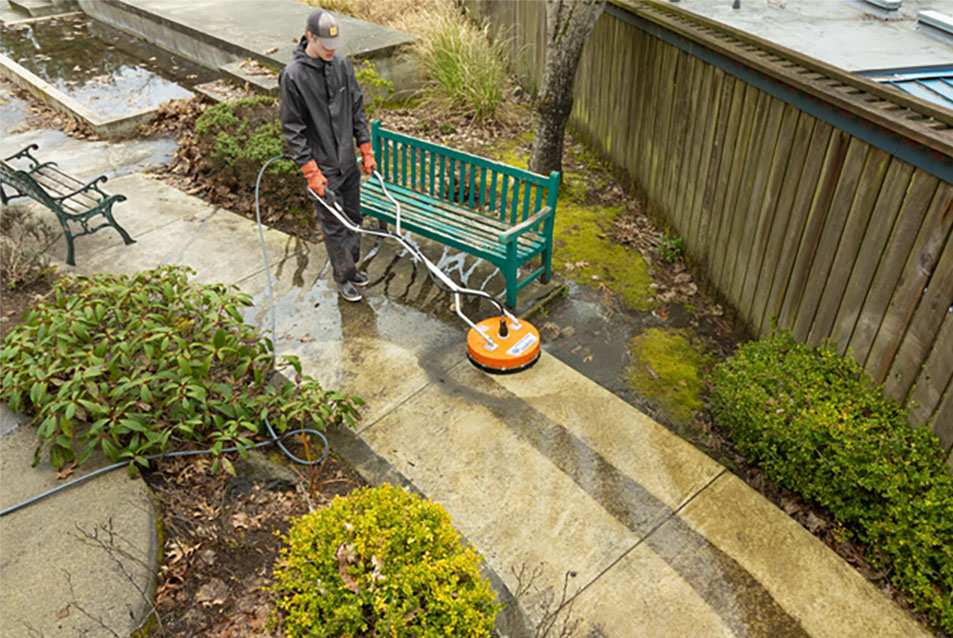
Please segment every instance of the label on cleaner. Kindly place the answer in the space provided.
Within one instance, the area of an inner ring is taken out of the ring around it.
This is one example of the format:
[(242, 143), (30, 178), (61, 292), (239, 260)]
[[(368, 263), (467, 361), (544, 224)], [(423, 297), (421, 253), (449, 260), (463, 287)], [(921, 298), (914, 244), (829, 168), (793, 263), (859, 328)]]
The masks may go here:
[(518, 356), (524, 352), (536, 342), (537, 338), (534, 334), (530, 333), (523, 337), (505, 353), (512, 356)]

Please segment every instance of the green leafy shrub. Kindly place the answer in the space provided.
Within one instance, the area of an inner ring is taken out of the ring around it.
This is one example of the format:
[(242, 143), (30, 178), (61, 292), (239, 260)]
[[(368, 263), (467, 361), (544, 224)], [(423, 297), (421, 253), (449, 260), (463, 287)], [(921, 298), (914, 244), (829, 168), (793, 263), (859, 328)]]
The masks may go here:
[(790, 333), (782, 332), (742, 347), (733, 358), (715, 368), (712, 402), (718, 422), (728, 427), (740, 451), (763, 468), (771, 479), (827, 508), (855, 538), (866, 545), (872, 562), (889, 568), (894, 585), (907, 594), (913, 605), (945, 631), (953, 631), (953, 478), (944, 471), (940, 444), (926, 427), (909, 428), (903, 410), (876, 387), (854, 359), (840, 357), (831, 346), (814, 348), (798, 344)]
[[(219, 103), (205, 110), (196, 120), (196, 140), (201, 158), (200, 170), (214, 178), (214, 182), (240, 200), (253, 203), (255, 186), (261, 168), (269, 159), (286, 151), (279, 116), (279, 100), (269, 96), (257, 96), (230, 103)], [(303, 177), (293, 160), (282, 159), (272, 163), (260, 182), (260, 205), (263, 219), (274, 219), (290, 212), (299, 217), (301, 223), (313, 222), (313, 205), (306, 192)], [(308, 215), (301, 216), (300, 211), (309, 211)]]
[(364, 60), (360, 70), (356, 74), (356, 78), (361, 85), (366, 117), (370, 119), (383, 104), (389, 95), (394, 94), (394, 86), (392, 82), (383, 78), (376, 72), (374, 64), (368, 60)]
[(360, 400), (322, 389), (312, 378), (302, 377), (299, 361), (286, 357), (298, 374), (294, 382), (278, 386), (271, 384), (272, 344), (242, 322), (241, 308), (252, 304), (248, 296), (219, 285), (189, 285), (187, 267), (166, 266), (129, 276), (100, 274), (91, 277), (71, 276), (55, 283), (49, 301), (38, 304), (4, 339), (0, 357), (3, 370), (0, 397), (13, 410), (33, 414), (40, 441), (36, 461), (47, 447), (55, 468), (73, 460), (83, 463), (98, 446), (114, 462), (125, 459), (147, 467), (147, 456), (161, 452), (171, 443), (197, 442), (218, 455), (224, 447), (237, 446), (243, 454), (266, 415), (278, 434), (301, 424), (323, 430), (328, 422), (352, 421)]
[(479, 120), (494, 118), (502, 101), (502, 93), (507, 80), (504, 51), (504, 42), (500, 39), (490, 43), (488, 24), (479, 29), (456, 9), (452, 3), (439, 4), (429, 15), (429, 19), (421, 27), (422, 38), (418, 44), (418, 52), (422, 68), (431, 87), (433, 95), (450, 102), (453, 107), (467, 109)]
[(280, 596), (271, 618), (272, 625), (281, 625), (287, 637), (311, 636), (326, 637), (369, 635), (400, 637), (472, 637), (489, 636), (498, 608), (493, 602), (493, 593), (478, 572), (480, 557), (473, 549), (463, 545), (443, 507), (387, 484), (377, 488), (364, 488), (335, 499), (328, 507), (305, 515), (293, 524), (275, 570), (274, 589)]

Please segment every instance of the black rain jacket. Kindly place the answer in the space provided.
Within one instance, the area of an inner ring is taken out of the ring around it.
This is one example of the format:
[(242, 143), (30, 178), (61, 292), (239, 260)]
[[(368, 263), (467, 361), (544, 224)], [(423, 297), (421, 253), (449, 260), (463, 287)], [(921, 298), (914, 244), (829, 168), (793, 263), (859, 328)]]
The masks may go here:
[(305, 51), (307, 40), (303, 35), (291, 61), (282, 71), (279, 77), (281, 96), (280, 118), (284, 136), (299, 167), (314, 159), (323, 173), (345, 174), (356, 166), (355, 141), (360, 145), (370, 141), (361, 91), (351, 64), (346, 58), (335, 54), (331, 62), (309, 56)]

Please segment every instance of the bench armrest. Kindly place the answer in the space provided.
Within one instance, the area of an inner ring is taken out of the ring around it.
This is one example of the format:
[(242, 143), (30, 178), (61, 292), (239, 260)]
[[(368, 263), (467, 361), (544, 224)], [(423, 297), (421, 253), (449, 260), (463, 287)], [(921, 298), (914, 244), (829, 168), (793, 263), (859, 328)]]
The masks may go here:
[(548, 205), (529, 218), (499, 235), (499, 242), (507, 244), (515, 240), (530, 228), (537, 225), (553, 214), (553, 211)]
[(53, 197), (58, 201), (62, 201), (70, 198), (78, 194), (85, 193), (89, 191), (94, 191), (100, 194), (103, 198), (108, 197), (107, 193), (103, 192), (98, 186), (99, 183), (105, 183), (107, 179), (106, 175), (101, 175), (71, 192), (61, 196)]

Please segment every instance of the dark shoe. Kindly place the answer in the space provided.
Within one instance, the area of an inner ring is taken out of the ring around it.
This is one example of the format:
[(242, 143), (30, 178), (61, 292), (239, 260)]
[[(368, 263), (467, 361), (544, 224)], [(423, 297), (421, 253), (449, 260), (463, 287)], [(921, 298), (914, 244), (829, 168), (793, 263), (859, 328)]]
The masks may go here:
[(346, 300), (352, 302), (356, 302), (362, 300), (362, 293), (350, 282), (346, 282), (342, 284), (337, 284), (340, 295)]
[(358, 270), (349, 282), (357, 286), (364, 286), (368, 285), (369, 281), (369, 277), (366, 273)]

